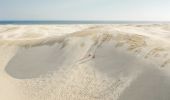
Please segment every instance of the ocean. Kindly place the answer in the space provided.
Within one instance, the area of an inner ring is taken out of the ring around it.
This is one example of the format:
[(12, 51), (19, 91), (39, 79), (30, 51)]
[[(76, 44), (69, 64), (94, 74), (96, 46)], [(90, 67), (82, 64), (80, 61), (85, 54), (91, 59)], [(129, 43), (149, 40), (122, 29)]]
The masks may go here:
[(6, 21), (1, 20), (0, 23), (0, 25), (6, 25), (10, 24), (15, 25), (34, 25), (39, 24), (37, 25), (46, 24), (44, 25), (53, 24), (151, 24), (149, 23), (153, 24), (151, 23), (155, 24), (166, 23), (170, 23), (169, 21), (90, 21), (78, 20), (74, 21), (70, 20), (49, 20), (51, 21), (45, 20), (20, 20), (22, 21), (14, 20), (6, 20), (8, 21), (4, 20)]

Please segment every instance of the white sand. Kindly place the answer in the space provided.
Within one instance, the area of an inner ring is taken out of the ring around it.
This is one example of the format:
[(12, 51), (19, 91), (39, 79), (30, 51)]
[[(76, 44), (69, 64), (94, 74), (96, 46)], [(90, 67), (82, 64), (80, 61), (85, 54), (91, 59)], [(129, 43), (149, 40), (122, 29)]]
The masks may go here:
[(140, 25), (125, 25), (120, 25), (54, 25), (40, 25), (20, 26), (14, 25), (0, 26), (0, 100), (75, 100), (169, 100), (170, 86), (169, 72), (170, 64), (170, 51), (169, 39), (170, 25), (166, 24)]

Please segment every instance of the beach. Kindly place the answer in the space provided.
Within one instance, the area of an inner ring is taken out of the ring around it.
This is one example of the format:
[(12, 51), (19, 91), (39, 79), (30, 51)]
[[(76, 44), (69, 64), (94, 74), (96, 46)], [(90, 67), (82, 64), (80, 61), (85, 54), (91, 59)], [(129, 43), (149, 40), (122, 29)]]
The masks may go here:
[(0, 25), (0, 100), (169, 100), (170, 96), (170, 41), (170, 24), (107, 24), (103, 25), (97, 24), (79, 24), (75, 25)]

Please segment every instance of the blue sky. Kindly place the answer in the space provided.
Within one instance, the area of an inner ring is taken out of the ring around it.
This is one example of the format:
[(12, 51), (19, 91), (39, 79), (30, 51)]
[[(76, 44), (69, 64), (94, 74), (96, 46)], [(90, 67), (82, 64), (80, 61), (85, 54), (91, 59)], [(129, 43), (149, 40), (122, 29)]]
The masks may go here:
[(155, 21), (170, 21), (170, 0), (0, 0), (0, 20), (146, 20)]

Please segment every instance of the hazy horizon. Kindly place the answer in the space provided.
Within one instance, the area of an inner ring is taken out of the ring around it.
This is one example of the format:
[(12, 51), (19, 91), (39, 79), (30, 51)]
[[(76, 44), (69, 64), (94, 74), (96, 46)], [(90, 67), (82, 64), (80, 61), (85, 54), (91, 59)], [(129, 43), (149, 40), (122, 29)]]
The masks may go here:
[(0, 21), (5, 20), (37, 20), (53, 20), (51, 21), (58, 20), (74, 20), (72, 21), (79, 20), (88, 21), (90, 20), (95, 21), (93, 20), (100, 21), (170, 21), (170, 13), (167, 12), (170, 10), (170, 1), (168, 0), (85, 0), (69, 0), (71, 1), (65, 0), (53, 0), (49, 1), (43, 0), (31, 0), (27, 1), (15, 0), (0, 0)]

